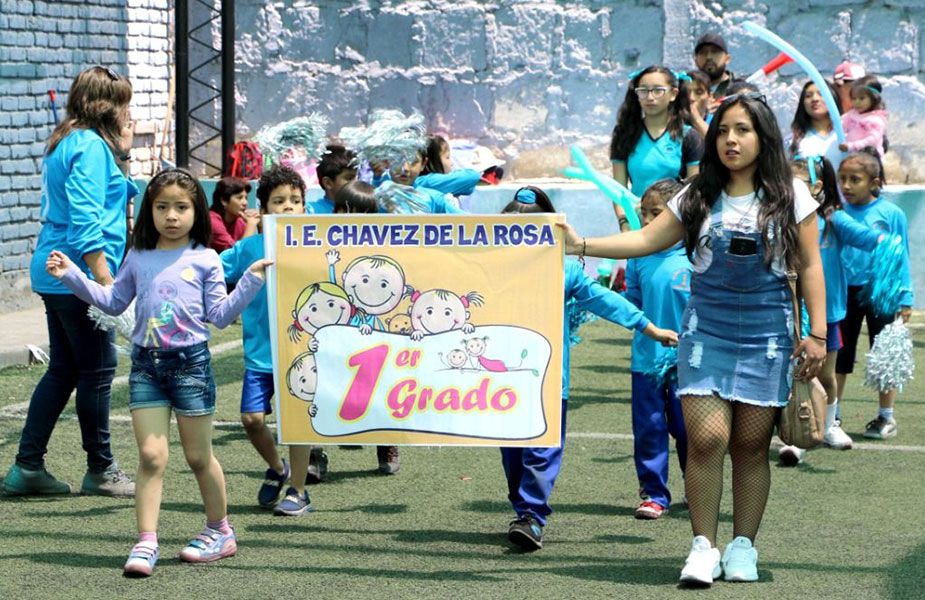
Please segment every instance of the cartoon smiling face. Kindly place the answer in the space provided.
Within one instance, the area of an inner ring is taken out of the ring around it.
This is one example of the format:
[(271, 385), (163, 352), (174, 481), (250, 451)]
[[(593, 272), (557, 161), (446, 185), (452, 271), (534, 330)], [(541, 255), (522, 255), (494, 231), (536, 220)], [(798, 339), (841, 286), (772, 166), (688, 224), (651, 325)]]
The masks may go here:
[(352, 315), (351, 306), (347, 299), (325, 292), (318, 288), (309, 298), (294, 316), (303, 330), (313, 335), (319, 329), (326, 326), (340, 324), (348, 324)]
[(487, 343), (487, 338), (482, 338), (476, 337), (464, 340), (465, 348), (470, 355), (478, 357), (482, 355), (485, 351)]
[(461, 368), (467, 364), (467, 356), (465, 352), (461, 350), (451, 350), (447, 355), (447, 361), (450, 366), (454, 368)]
[(313, 402), (317, 383), (317, 369), (315, 359), (313, 353), (303, 353), (296, 357), (289, 369), (287, 373), (287, 383), (290, 393), (294, 396), (304, 401)]
[(355, 307), (371, 315), (382, 315), (390, 312), (396, 308), (401, 301), (405, 288), (405, 281), (403, 273), (398, 265), (385, 257), (372, 256), (355, 260), (343, 273), (344, 287)]
[(410, 309), (411, 318), (414, 329), (429, 334), (434, 334), (459, 329), (467, 322), (469, 315), (458, 296), (445, 290), (430, 290), (421, 294), (415, 300)]

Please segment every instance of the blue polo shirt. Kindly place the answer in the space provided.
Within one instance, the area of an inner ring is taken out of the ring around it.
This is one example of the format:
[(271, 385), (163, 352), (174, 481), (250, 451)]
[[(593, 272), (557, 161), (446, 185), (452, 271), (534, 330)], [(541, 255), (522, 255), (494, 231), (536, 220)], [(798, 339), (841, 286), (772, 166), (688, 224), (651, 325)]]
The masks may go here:
[(684, 126), (681, 140), (673, 138), (667, 130), (655, 140), (644, 126), (639, 139), (627, 160), (613, 159), (613, 163), (625, 163), (633, 194), (640, 198), (651, 184), (661, 179), (675, 179), (686, 176), (687, 168), (699, 165), (704, 149), (703, 137), (694, 129), (689, 126)]
[[(626, 269), (626, 288), (625, 297), (654, 320), (658, 327), (680, 331), (682, 315), (690, 296), (690, 285), (692, 266), (681, 243), (671, 248), (655, 254), (629, 260)], [(637, 331), (634, 335), (632, 346), (631, 371), (645, 373), (654, 371), (658, 358), (669, 349)]]

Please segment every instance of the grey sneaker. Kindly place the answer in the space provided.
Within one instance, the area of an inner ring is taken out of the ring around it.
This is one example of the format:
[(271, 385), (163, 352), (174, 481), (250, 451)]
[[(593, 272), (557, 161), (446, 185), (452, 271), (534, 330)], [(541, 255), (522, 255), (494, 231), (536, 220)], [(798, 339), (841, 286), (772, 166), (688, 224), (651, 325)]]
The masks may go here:
[(84, 476), (81, 488), (83, 494), (119, 497), (134, 497), (135, 491), (135, 484), (124, 471), (119, 468), (115, 462), (111, 466), (101, 473), (92, 473), (88, 471)]
[(867, 424), (863, 436), (869, 439), (878, 439), (883, 440), (897, 435), (897, 425), (895, 419), (887, 419), (878, 415), (878, 417)]
[(44, 469), (34, 471), (22, 468), (18, 464), (14, 464), (9, 470), (2, 483), (2, 493), (11, 496), (60, 495), (70, 494), (72, 490), (69, 484), (58, 480)]

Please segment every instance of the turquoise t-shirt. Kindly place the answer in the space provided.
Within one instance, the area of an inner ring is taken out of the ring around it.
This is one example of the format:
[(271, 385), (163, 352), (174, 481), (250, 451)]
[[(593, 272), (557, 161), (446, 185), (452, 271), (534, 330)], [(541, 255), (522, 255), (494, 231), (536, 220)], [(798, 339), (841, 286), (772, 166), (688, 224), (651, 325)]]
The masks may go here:
[[(270, 331), (268, 305), (266, 286), (263, 286), (254, 298), (242, 312), (243, 334), (243, 345), (245, 360), (245, 367), (250, 370), (272, 374), (272, 355), (270, 343)], [(220, 256), (227, 283), (236, 283), (254, 262), (264, 257), (264, 234), (256, 234), (236, 242), (234, 246), (222, 252)]]
[(334, 202), (325, 195), (318, 200), (309, 202), (306, 203), (306, 214), (334, 214)]
[(656, 139), (652, 138), (645, 126), (635, 147), (626, 160), (614, 159), (614, 163), (625, 163), (633, 194), (640, 198), (651, 184), (661, 179), (675, 179), (686, 176), (688, 168), (699, 164), (703, 154), (703, 137), (695, 130), (689, 126), (684, 126), (682, 139), (678, 140), (672, 137), (667, 130)]

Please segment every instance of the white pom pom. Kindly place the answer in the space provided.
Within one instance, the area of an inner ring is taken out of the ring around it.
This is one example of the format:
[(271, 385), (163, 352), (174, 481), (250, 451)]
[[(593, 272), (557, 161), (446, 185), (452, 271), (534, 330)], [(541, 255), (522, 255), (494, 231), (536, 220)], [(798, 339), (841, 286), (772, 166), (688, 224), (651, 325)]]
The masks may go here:
[(865, 371), (865, 385), (883, 393), (894, 388), (901, 393), (904, 385), (913, 379), (914, 367), (912, 335), (901, 319), (897, 320), (886, 326), (875, 338), (873, 346), (867, 356), (867, 361)]
[(95, 306), (91, 306), (88, 311), (88, 316), (94, 323), (97, 329), (105, 331), (115, 330), (117, 334), (130, 342), (132, 341), (132, 335), (135, 325), (135, 305), (133, 301), (121, 315), (115, 316), (108, 315)]
[(374, 163), (387, 160), (393, 165), (400, 165), (406, 162), (415, 162), (418, 153), (424, 149), (427, 143), (424, 118), (420, 113), (413, 113), (408, 116), (397, 110), (376, 110), (371, 114), (368, 127), (350, 127), (342, 129), (340, 136), (350, 148), (356, 152), (359, 160)]

